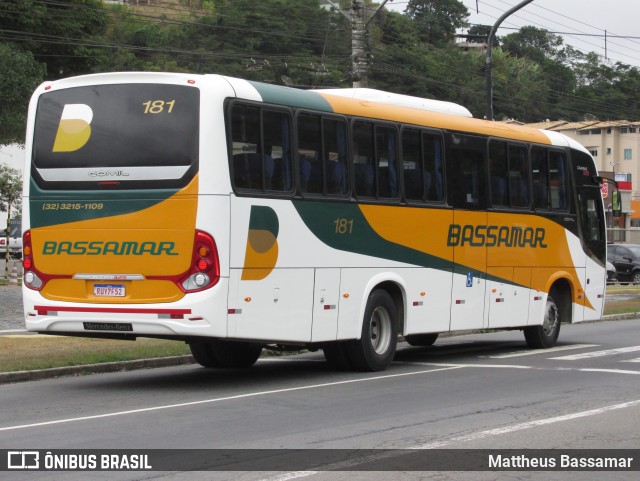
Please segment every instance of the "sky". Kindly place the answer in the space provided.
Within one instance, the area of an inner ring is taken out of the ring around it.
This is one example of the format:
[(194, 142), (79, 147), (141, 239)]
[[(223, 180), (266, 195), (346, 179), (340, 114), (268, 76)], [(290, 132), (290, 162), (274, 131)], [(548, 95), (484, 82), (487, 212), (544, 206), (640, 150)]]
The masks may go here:
[[(640, 68), (640, 0), (609, 0), (604, 2), (600, 0), (533, 0), (532, 2), (510, 16), (501, 25), (497, 35), (505, 35), (514, 31), (509, 29), (529, 25), (555, 32), (568, 32), (562, 35), (565, 42), (586, 53), (593, 51), (604, 58), (605, 52), (604, 32), (607, 31), (607, 58), (612, 62), (620, 61)], [(512, 7), (518, 4), (520, 0), (461, 0), (470, 12), (469, 23), (493, 25), (500, 16)], [(0, 162), (21, 170), (24, 162), (24, 150), (14, 146), (0, 146)], [(409, 0), (390, 0), (386, 3), (385, 8), (401, 12), (406, 8)], [(599, 37), (578, 35), (585, 34), (602, 35)], [(617, 38), (613, 36), (632, 37), (638, 38)], [(479, 13), (475, 12), (477, 2)]]
[[(552, 32), (561, 32), (566, 43), (583, 52), (595, 52), (604, 58), (605, 54), (605, 44), (604, 35), (607, 31), (606, 53), (607, 59), (614, 63), (618, 61), (640, 68), (640, 0), (534, 0), (504, 20), (498, 32), (499, 37), (515, 31), (506, 28), (517, 28), (528, 25), (546, 29)], [(470, 12), (468, 23), (475, 24), (493, 25), (502, 14), (523, 0), (461, 0)], [(389, 0), (384, 7), (401, 12), (406, 8), (408, 0)], [(476, 14), (476, 2), (480, 12)], [(622, 37), (636, 37), (634, 38), (615, 38)]]

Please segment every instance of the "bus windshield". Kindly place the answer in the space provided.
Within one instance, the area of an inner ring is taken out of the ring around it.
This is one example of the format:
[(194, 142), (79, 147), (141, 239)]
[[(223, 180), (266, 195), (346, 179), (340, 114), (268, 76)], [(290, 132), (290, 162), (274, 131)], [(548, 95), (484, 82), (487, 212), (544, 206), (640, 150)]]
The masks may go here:
[(71, 88), (48, 92), (42, 95), (38, 103), (34, 133), (32, 175), (40, 187), (46, 189), (89, 189), (108, 183), (117, 188), (180, 187), (186, 184), (197, 170), (199, 115), (199, 90), (193, 87), (161, 84), (114, 84)]

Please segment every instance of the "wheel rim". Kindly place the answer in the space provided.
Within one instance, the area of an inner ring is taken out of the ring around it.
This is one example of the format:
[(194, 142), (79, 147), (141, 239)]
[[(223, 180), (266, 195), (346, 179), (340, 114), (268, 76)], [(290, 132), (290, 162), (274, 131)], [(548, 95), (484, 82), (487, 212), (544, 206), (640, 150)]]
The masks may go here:
[(558, 322), (560, 322), (559, 317), (558, 308), (554, 302), (547, 302), (547, 308), (544, 319), (543, 328), (545, 335), (549, 336), (553, 333), (556, 328)]
[(636, 284), (640, 284), (640, 273), (635, 273), (633, 277), (633, 283)]
[(373, 312), (370, 319), (370, 338), (371, 346), (377, 354), (384, 354), (388, 349), (391, 342), (391, 318), (387, 310), (382, 307), (377, 307)]

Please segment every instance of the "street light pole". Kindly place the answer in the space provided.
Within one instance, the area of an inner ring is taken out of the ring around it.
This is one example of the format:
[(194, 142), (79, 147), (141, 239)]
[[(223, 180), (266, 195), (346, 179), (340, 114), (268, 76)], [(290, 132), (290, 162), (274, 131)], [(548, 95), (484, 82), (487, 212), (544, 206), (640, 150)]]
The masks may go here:
[(609, 162), (609, 163), (612, 168), (612, 170), (614, 178), (613, 180), (615, 180), (615, 173), (616, 175), (615, 168), (615, 167), (623, 162), (619, 161), (619, 162), (612, 163), (614, 162)]
[(493, 96), (492, 73), (492, 68), (493, 64), (492, 53), (494, 39), (498, 28), (503, 21), (510, 15), (533, 1), (534, 0), (524, 0), (506, 12), (496, 21), (491, 30), (488, 38), (486, 60), (486, 85), (487, 101), (486, 120), (494, 120), (493, 109)]

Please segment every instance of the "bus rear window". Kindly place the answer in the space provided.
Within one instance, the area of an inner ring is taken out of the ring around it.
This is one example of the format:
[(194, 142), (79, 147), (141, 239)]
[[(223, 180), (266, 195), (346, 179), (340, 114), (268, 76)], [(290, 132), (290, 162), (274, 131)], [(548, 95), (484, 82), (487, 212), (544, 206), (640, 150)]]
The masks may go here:
[(197, 170), (199, 134), (199, 90), (193, 87), (164, 84), (115, 84), (71, 88), (45, 93), (39, 99), (34, 132), (32, 176), (43, 189), (87, 189), (107, 185), (116, 188), (172, 188), (184, 186), (193, 176)]

